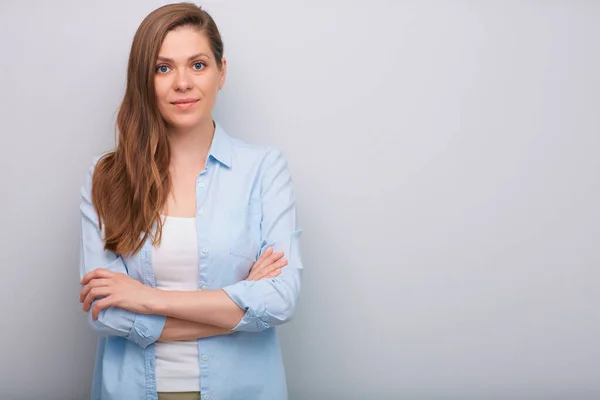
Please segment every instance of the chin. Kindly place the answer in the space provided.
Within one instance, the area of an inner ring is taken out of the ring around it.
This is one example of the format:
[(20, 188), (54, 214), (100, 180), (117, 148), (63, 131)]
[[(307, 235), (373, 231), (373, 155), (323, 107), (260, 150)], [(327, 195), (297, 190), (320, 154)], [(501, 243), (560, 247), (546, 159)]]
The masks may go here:
[(175, 129), (188, 129), (193, 128), (200, 125), (204, 119), (202, 116), (189, 116), (181, 117), (183, 116), (178, 116), (174, 118), (170, 118), (168, 121), (169, 126)]

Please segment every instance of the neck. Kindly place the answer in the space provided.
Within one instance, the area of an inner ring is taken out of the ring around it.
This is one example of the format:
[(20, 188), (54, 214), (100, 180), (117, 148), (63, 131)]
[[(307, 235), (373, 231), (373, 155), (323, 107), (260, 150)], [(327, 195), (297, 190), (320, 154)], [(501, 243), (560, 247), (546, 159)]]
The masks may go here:
[(196, 127), (188, 129), (169, 129), (168, 133), (171, 157), (171, 163), (184, 164), (191, 164), (202, 163), (203, 166), (209, 151), (213, 138), (215, 128), (212, 119), (208, 119)]

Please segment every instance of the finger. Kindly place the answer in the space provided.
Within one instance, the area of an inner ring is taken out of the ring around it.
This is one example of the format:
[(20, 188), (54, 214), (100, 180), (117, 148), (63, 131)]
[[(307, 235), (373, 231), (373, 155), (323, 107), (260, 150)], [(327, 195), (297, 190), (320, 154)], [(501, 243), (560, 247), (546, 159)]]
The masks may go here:
[(255, 270), (251, 270), (246, 280), (258, 280), (261, 273), (261, 269), (253, 269)]
[(282, 258), (284, 256), (284, 252), (280, 251), (282, 252), (274, 252), (268, 259), (271, 263), (275, 262)]
[(258, 270), (251, 270), (247, 278), (245, 279), (248, 281), (254, 281), (260, 279), (262, 275), (261, 269), (256, 269)]
[(103, 269), (102, 268), (98, 268), (88, 272), (84, 275), (80, 281), (80, 284), (85, 285), (91, 280), (95, 278), (99, 277), (99, 275), (103, 273)]
[(90, 290), (95, 287), (106, 286), (107, 286), (110, 281), (109, 279), (97, 278), (96, 279), (92, 279), (88, 284), (83, 287), (80, 293), (80, 297), (79, 299), (80, 303), (83, 302)]
[(284, 252), (283, 251), (279, 251), (277, 252), (273, 251), (271, 255), (269, 257), (270, 260), (277, 260), (283, 256), (284, 254)]
[(273, 253), (273, 249), (272, 247), (268, 247), (261, 255), (259, 258), (259, 260), (263, 260), (265, 259)]
[(265, 268), (259, 272), (256, 273), (255, 280), (264, 279), (262, 278), (268, 277), (275, 271), (282, 270), (280, 269), (287, 265), (288, 261), (287, 259), (282, 259), (274, 263), (270, 264)]
[(278, 276), (281, 272), (281, 268), (279, 268), (274, 271), (273, 271), (264, 277), (267, 278), (272, 278)]
[(101, 311), (106, 308), (110, 307), (111, 305), (112, 300), (111, 299), (107, 297), (96, 302), (92, 310), (92, 316), (93, 320), (97, 320), (100, 312)]
[(269, 256), (273, 253), (273, 251), (272, 247), (270, 247), (265, 250), (253, 265), (252, 264), (251, 270), (259, 270), (264, 264), (267, 260)]
[(254, 281), (256, 280), (255, 275), (252, 274), (250, 275), (244, 280), (249, 281)]
[(110, 293), (110, 288), (105, 286), (105, 287), (92, 288), (87, 295), (84, 301), (83, 308), (83, 310), (87, 312), (90, 308), (92, 303), (96, 298), (108, 296), (111, 292)]
[(282, 269), (286, 264), (287, 266), (288, 260), (284, 258), (282, 259), (269, 265), (264, 271), (264, 275), (270, 274), (272, 272), (278, 269)]
[(268, 247), (259, 257), (257, 260), (257, 262), (264, 262), (267, 258), (269, 256), (273, 253), (273, 251), (272, 247)]
[(269, 256), (266, 259), (254, 268), (258, 271), (263, 271), (260, 273), (264, 273), (263, 269), (267, 268), (272, 264), (276, 262), (283, 257), (284, 252), (274, 252)]
[(80, 282), (82, 285), (86, 285), (90, 280), (98, 278), (108, 278), (110, 277), (115, 273), (113, 272), (103, 268), (97, 268), (85, 274), (83, 278), (82, 278)]

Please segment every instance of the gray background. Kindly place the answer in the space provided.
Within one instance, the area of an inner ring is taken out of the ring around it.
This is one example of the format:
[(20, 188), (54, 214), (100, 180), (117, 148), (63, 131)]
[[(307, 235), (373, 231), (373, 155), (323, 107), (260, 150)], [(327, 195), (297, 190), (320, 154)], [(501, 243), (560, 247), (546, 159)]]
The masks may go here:
[[(280, 329), (291, 399), (600, 399), (600, 253), (600, 132), (600, 3), (592, 1), (237, 1), (205, 1), (222, 31), (230, 73), (215, 114), (230, 134), (251, 142), (274, 145), (284, 150), (293, 172), (302, 227), (305, 276), (300, 308), (294, 321)], [(113, 146), (113, 122), (124, 88), (126, 61), (134, 31), (145, 15), (165, 1), (5, 1), (0, 2), (0, 110), (2, 137), (0, 215), (3, 277), (0, 281), (0, 399), (83, 399), (89, 397), (95, 341), (78, 303), (79, 188), (93, 156)]]

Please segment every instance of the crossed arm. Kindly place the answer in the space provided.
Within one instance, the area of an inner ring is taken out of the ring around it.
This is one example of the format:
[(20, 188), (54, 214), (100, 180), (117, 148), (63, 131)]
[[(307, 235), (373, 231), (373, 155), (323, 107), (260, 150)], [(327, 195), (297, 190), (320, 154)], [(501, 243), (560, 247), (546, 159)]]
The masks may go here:
[[(98, 268), (87, 273), (81, 280), (82, 288), (79, 299), (85, 312), (91, 312), (93, 321), (97, 321), (100, 312), (109, 307), (115, 307), (141, 314), (156, 314), (166, 316), (164, 327), (157, 341), (195, 340), (194, 339), (234, 333), (233, 327), (237, 326), (245, 313), (223, 290), (185, 291), (165, 291), (147, 286), (123, 273)], [(252, 266), (247, 281), (256, 281), (278, 276), (287, 262), (282, 252), (275, 252), (270, 246)], [(92, 303), (99, 298), (92, 308)]]
[[(88, 320), (93, 329), (101, 335), (121, 336), (143, 347), (147, 346), (158, 340), (183, 340), (225, 334), (234, 331), (258, 332), (289, 321), (294, 313), (301, 285), (302, 265), (299, 240), (302, 230), (296, 226), (295, 196), (290, 175), (285, 158), (279, 150), (269, 149), (261, 160), (260, 185), (262, 212), (260, 248), (265, 250), (252, 268), (250, 275), (247, 279), (217, 290), (202, 290), (190, 292), (164, 291), (147, 286), (129, 276), (122, 257), (104, 249), (103, 235), (99, 229), (98, 216), (91, 200), (91, 188), (93, 171), (99, 158), (96, 158), (88, 170), (81, 193), (82, 197), (80, 205), (81, 215), (80, 277), (84, 286), (81, 299), (88, 314)], [(286, 261), (279, 260), (277, 254), (286, 255)]]

